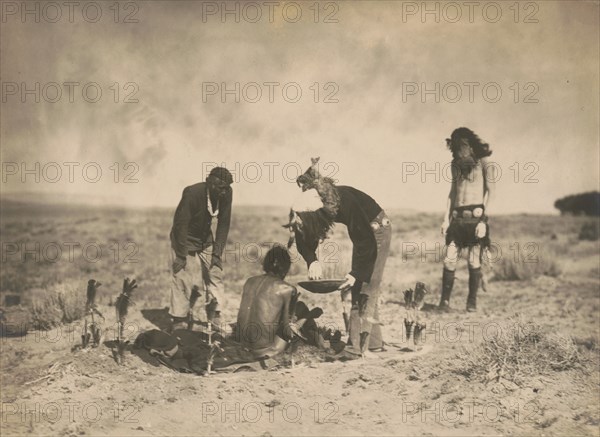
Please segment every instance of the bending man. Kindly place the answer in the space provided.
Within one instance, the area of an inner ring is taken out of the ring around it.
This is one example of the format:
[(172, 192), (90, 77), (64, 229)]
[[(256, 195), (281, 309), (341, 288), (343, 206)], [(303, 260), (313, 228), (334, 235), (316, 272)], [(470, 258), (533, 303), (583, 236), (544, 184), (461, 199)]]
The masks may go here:
[[(216, 326), (220, 324), (220, 308), (224, 303), (222, 254), (227, 240), (230, 224), (232, 204), (232, 193), (231, 184), (233, 180), (231, 173), (225, 168), (217, 167), (212, 169), (205, 182), (186, 187), (175, 213), (170, 237), (172, 250), (172, 277), (170, 315), (173, 319), (172, 329), (179, 329), (187, 327), (190, 320), (203, 321), (208, 317), (208, 321)], [(200, 296), (206, 296), (206, 309), (193, 305)], [(213, 236), (211, 225), (214, 218), (218, 220), (216, 236)]]
[(304, 174), (298, 177), (297, 182), (305, 194), (315, 193), (319, 200), (314, 207), (293, 207), (290, 216), (290, 222), (287, 226), (293, 233), (298, 250), (307, 263), (309, 279), (321, 279), (322, 269), (316, 254), (316, 250), (320, 241), (325, 239), (330, 228), (336, 223), (346, 224), (353, 246), (351, 271), (346, 275), (344, 284), (340, 287), (343, 291), (350, 290), (352, 305), (348, 327), (352, 349), (345, 349), (365, 355), (370, 351), (382, 351), (384, 344), (379, 323), (378, 304), (383, 273), (389, 251), (392, 231), (390, 221), (383, 210), (372, 197), (350, 186), (336, 186), (333, 180), (320, 175), (317, 168), (318, 158), (316, 158)]

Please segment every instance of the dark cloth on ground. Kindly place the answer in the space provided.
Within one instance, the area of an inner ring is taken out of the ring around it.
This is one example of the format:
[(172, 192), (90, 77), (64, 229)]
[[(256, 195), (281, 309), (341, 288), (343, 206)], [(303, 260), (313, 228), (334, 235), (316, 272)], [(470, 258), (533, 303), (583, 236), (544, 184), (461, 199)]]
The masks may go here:
[[(182, 372), (203, 374), (207, 369), (208, 360), (211, 354), (211, 347), (208, 343), (208, 334), (198, 331), (176, 330), (170, 335), (161, 330), (154, 329), (141, 333), (134, 342), (135, 349), (144, 349), (166, 366)], [(322, 314), (322, 310), (318, 307), (311, 310), (302, 302), (297, 302), (295, 313), (296, 319), (302, 319), (306, 320), (299, 331), (305, 339), (295, 338), (291, 346), (295, 351), (302, 343), (307, 347), (301, 347), (305, 355), (313, 354), (335, 356), (327, 351), (325, 341), (329, 341), (330, 346), (336, 354), (342, 351), (345, 345), (341, 340), (341, 332), (324, 332), (314, 321)], [(218, 342), (220, 347), (213, 347), (212, 369), (224, 369), (230, 366), (263, 361), (270, 358), (280, 359), (281, 354), (270, 356), (256, 356), (256, 352), (237, 341), (235, 333), (226, 338), (217, 333), (212, 336), (212, 342)], [(333, 359), (326, 360), (321, 361), (332, 361)]]

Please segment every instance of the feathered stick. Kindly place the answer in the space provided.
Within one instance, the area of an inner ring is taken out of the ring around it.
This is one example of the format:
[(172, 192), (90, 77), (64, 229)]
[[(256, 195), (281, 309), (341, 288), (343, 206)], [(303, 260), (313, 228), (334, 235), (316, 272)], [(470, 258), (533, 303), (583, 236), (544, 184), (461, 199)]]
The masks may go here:
[(205, 374), (204, 372), (204, 376), (209, 376), (212, 372), (212, 366), (214, 362), (214, 358), (217, 353), (219, 352), (223, 353), (225, 351), (224, 350), (221, 346), (221, 342), (219, 341), (215, 341), (211, 343), (210, 344), (210, 349), (209, 354), (207, 360), (207, 368)]
[[(425, 327), (425, 323), (421, 322), (419, 315), (419, 311), (425, 304), (425, 296), (427, 293), (427, 286), (422, 282), (416, 282), (414, 291), (412, 288), (404, 291), (404, 303), (406, 307), (406, 316), (404, 319), (404, 326), (406, 329), (406, 340), (410, 342), (411, 336), (416, 345), (420, 345), (421, 341), (421, 333)], [(413, 328), (414, 330), (414, 337), (413, 334)]]
[(119, 365), (123, 363), (125, 348), (128, 342), (123, 341), (124, 332), (124, 328), (129, 306), (132, 302), (131, 295), (134, 289), (138, 287), (135, 279), (131, 280), (127, 277), (123, 283), (123, 288), (121, 293), (117, 298), (115, 303), (117, 322), (117, 352), (116, 359)]
[[(96, 314), (104, 320), (104, 316), (98, 310), (95, 302), (97, 290), (102, 284), (94, 279), (89, 279), (86, 294), (86, 306), (84, 326), (84, 330), (82, 336), (82, 347), (85, 348), (89, 343), (90, 339), (93, 339), (93, 346), (96, 347), (101, 343), (101, 330), (94, 318), (94, 314)], [(91, 316), (91, 322), (88, 326), (88, 316)]]
[(415, 289), (413, 299), (413, 306), (417, 311), (423, 309), (425, 296), (428, 292), (427, 285), (422, 282), (416, 282)]
[(410, 341), (412, 334), (412, 330), (414, 322), (414, 317), (412, 313), (413, 303), (414, 289), (408, 289), (403, 292), (406, 310), (406, 314), (404, 320), (406, 341)]
[(406, 331), (405, 333), (407, 341), (410, 341), (414, 328), (414, 335), (413, 340), (416, 346), (420, 346), (421, 342), (421, 334), (427, 325), (420, 320), (419, 314), (424, 305), (425, 296), (428, 292), (427, 285), (422, 282), (417, 282), (414, 289), (409, 289), (404, 291), (404, 297), (406, 310), (406, 314), (404, 322)]
[(415, 286), (415, 290), (413, 300), (413, 306), (415, 314), (415, 319), (414, 334), (413, 338), (415, 346), (419, 349), (422, 347), (422, 332), (426, 327), (426, 323), (420, 319), (419, 314), (424, 305), (425, 296), (428, 292), (428, 288), (426, 284), (422, 282), (417, 282)]

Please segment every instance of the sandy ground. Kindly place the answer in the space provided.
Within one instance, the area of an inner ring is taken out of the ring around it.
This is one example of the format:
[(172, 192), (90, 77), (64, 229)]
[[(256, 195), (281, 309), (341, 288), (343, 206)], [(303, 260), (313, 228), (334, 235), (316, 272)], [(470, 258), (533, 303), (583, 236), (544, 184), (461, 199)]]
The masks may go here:
[[(426, 346), (422, 352), (388, 352), (384, 358), (346, 362), (317, 363), (299, 359), (297, 367), (255, 372), (201, 376), (177, 373), (128, 352), (124, 365), (119, 368), (106, 344), (96, 349), (71, 351), (80, 342), (81, 320), (49, 331), (30, 331), (25, 337), (1, 338), (2, 435), (341, 435), (600, 435), (598, 343), (600, 303), (597, 243), (578, 241), (560, 261), (564, 272), (557, 278), (542, 276), (532, 280), (491, 282), (487, 293), (480, 292), (478, 313), (465, 313), (467, 271), (465, 263), (460, 264), (452, 300), (455, 309), (452, 313), (423, 312), (427, 321)], [(534, 374), (518, 385), (503, 377), (486, 381), (461, 371), (465, 356), (500, 329), (505, 329), (515, 318), (538, 323), (550, 330), (575, 338), (584, 364), (569, 371)], [(438, 304), (441, 264), (403, 258), (396, 252), (388, 258), (380, 317), (387, 342), (402, 343), (404, 310), (401, 291), (420, 279), (433, 285), (426, 304)], [(326, 311), (319, 322), (342, 326), (341, 305), (336, 296), (302, 294), (309, 306), (319, 305)], [(130, 309), (130, 339), (140, 331), (156, 327), (141, 312), (163, 309), (152, 300), (142, 298)], [(106, 318), (107, 341), (114, 338), (114, 310), (105, 299), (100, 307)], [(236, 286), (227, 288), (229, 303), (224, 319), (234, 320), (239, 299)], [(424, 238), (417, 232), (402, 235), (406, 240)], [(291, 283), (304, 279), (302, 271), (289, 279)], [(140, 294), (148, 287), (141, 278)]]
[[(589, 335), (590, 324), (597, 321), (597, 311), (588, 304), (594, 300), (596, 281), (574, 282), (568, 279), (542, 278), (527, 284), (494, 283), (495, 310), (486, 309), (487, 295), (482, 296), (480, 313), (468, 314), (460, 310), (450, 314), (428, 313), (429, 327), (423, 353), (405, 352), (372, 360), (313, 364), (300, 362), (296, 368), (248, 373), (218, 374), (202, 377), (178, 373), (144, 362), (137, 356), (128, 354), (124, 366), (118, 368), (108, 347), (70, 353), (70, 349), (78, 342), (79, 326), (75, 324), (48, 332), (33, 332), (22, 338), (4, 338), (2, 358), (3, 376), (3, 435), (325, 435), (598, 435), (598, 372), (594, 364), (587, 371), (577, 370), (536, 377), (520, 387), (506, 380), (487, 383), (471, 381), (455, 372), (457, 352), (474, 345), (500, 326), (514, 312), (510, 305), (520, 296), (521, 317), (539, 319), (583, 337)], [(388, 303), (382, 315), (387, 338), (400, 340), (402, 326), (397, 303)], [(566, 317), (558, 291), (564, 287), (577, 288), (578, 294), (569, 298), (579, 317)], [(154, 327), (137, 311), (133, 311), (130, 321), (145, 330)], [(554, 296), (541, 308), (528, 304), (548, 296)], [(454, 300), (462, 302), (464, 293), (458, 293)]]

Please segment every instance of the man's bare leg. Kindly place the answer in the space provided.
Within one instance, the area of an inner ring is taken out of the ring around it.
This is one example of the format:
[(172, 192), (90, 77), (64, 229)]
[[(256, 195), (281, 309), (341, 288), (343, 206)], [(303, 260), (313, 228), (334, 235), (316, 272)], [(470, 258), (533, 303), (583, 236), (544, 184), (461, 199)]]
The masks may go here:
[(481, 264), (480, 259), (481, 249), (480, 245), (476, 245), (469, 248), (469, 256), (468, 260), (469, 270), (469, 292), (467, 302), (467, 312), (475, 312), (477, 309), (477, 295), (479, 286), (481, 282)]
[(451, 242), (446, 249), (446, 255), (444, 260), (444, 264), (442, 282), (442, 293), (439, 308), (442, 309), (449, 309), (450, 307), (449, 303), (454, 283), (456, 266), (459, 254), (459, 250), (455, 243)]

